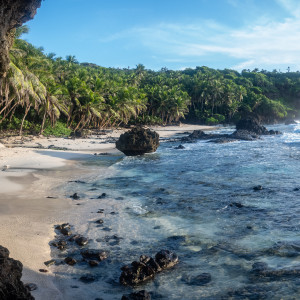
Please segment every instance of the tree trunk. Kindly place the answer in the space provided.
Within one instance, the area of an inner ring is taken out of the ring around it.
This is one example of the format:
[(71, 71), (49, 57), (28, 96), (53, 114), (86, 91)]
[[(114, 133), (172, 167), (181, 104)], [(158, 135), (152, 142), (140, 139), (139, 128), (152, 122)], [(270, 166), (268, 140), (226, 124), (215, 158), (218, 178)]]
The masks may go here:
[(26, 106), (26, 110), (23, 118), (22, 121), (20, 129), (19, 135), (22, 135), (22, 132), (25, 119), (31, 107), (31, 106), (30, 104), (27, 108)]

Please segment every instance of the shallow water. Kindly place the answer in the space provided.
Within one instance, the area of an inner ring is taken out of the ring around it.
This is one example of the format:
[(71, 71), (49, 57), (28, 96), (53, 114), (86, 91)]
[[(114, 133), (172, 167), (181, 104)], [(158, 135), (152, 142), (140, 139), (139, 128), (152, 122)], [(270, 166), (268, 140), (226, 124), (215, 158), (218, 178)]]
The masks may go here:
[[(121, 299), (122, 294), (131, 292), (132, 289), (120, 286), (118, 282), (121, 266), (139, 258), (143, 254), (154, 256), (160, 249), (171, 249), (179, 256), (180, 262), (174, 269), (158, 274), (155, 279), (135, 288), (151, 291), (154, 299), (298, 299), (300, 292), (300, 280), (295, 276), (275, 278), (258, 278), (251, 276), (252, 263), (265, 262), (273, 269), (296, 268), (300, 266), (300, 189), (300, 137), (300, 124), (287, 126), (283, 125), (271, 126), (267, 129), (281, 130), (284, 134), (279, 136), (265, 136), (256, 141), (221, 144), (208, 143), (204, 141), (184, 144), (185, 150), (174, 150), (178, 143), (167, 142), (162, 144), (156, 153), (137, 157), (112, 156), (96, 157), (83, 163), (86, 167), (94, 170), (94, 175), (84, 179), (84, 183), (71, 183), (59, 189), (68, 196), (75, 191), (80, 194), (80, 215), (73, 221), (74, 230), (90, 239), (89, 248), (101, 248), (110, 252), (110, 257), (96, 268), (92, 269), (82, 264), (74, 267), (58, 266), (54, 269), (59, 278), (73, 278), (79, 288), (74, 295), (74, 288), (64, 287), (66, 297), (77, 299)], [(212, 280), (207, 285), (198, 286), (191, 283), (191, 278), (205, 272), (211, 274)], [(79, 276), (90, 273), (96, 275), (97, 280), (89, 284), (84, 284), (78, 281)], [(53, 256), (66, 257), (66, 253), (53, 250)], [(103, 226), (96, 225), (94, 221), (100, 218), (104, 220)], [(233, 128), (225, 128), (218, 131), (230, 133)], [(252, 187), (260, 185), (264, 188), (255, 192)], [(104, 192), (108, 195), (103, 199), (95, 199)], [(68, 253), (76, 257), (78, 251), (74, 249)], [(105, 209), (103, 214), (95, 214), (99, 208)], [(105, 171), (97, 172), (98, 167), (106, 166)], [(233, 203), (243, 204), (240, 208)]]

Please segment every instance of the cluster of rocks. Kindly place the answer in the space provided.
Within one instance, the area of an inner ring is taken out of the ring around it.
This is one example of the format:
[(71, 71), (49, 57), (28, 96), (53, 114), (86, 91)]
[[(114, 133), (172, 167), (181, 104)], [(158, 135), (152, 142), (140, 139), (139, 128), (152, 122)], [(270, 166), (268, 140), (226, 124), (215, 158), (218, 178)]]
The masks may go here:
[[(55, 227), (59, 234), (55, 241), (51, 242), (51, 246), (52, 246), (62, 251), (66, 251), (70, 245), (73, 249), (75, 245), (75, 247), (79, 247), (80, 253), (80, 262), (86, 262), (92, 267), (98, 266), (101, 261), (107, 259), (108, 255), (107, 251), (102, 250), (98, 249), (83, 249), (83, 247), (87, 246), (89, 242), (87, 238), (71, 231), (71, 224), (65, 223)], [(46, 267), (52, 264), (57, 264), (64, 263), (73, 266), (78, 263), (78, 258), (74, 256), (68, 255), (63, 261), (59, 261), (53, 260), (45, 262)], [(95, 223), (99, 224), (103, 224), (103, 219), (100, 223), (98, 219)], [(77, 251), (72, 251), (75, 253)]]
[(142, 155), (142, 154), (154, 152), (156, 151), (159, 145), (159, 136), (156, 132), (140, 127), (136, 127), (131, 130), (121, 135), (119, 139), (116, 143), (116, 148), (123, 153), (128, 156)]
[(32, 300), (35, 298), (30, 294), (29, 290), (32, 290), (32, 286), (29, 283), (28, 286), (24, 285), (21, 279), (23, 266), (22, 263), (9, 257), (9, 249), (0, 246), (0, 299), (13, 299)]
[(215, 143), (226, 143), (238, 140), (250, 141), (259, 139), (261, 135), (276, 135), (281, 134), (281, 132), (272, 130), (267, 130), (263, 125), (259, 124), (258, 120), (254, 118), (247, 118), (239, 121), (236, 125), (236, 131), (231, 134), (207, 134), (201, 130), (196, 130), (188, 136), (181, 139), (182, 142), (193, 142), (196, 140), (208, 140)]
[(279, 280), (283, 278), (294, 277), (299, 277), (300, 273), (300, 265), (294, 267), (275, 269), (269, 267), (267, 263), (263, 262), (257, 262), (252, 265), (251, 275), (251, 279), (254, 281), (263, 281), (261, 280), (270, 281), (274, 281)]
[(158, 273), (166, 269), (170, 268), (174, 266), (178, 263), (178, 256), (171, 251), (167, 250), (161, 250), (156, 254), (154, 259), (150, 257), (143, 255), (141, 256), (139, 261), (134, 261), (129, 265), (122, 267), (122, 272), (119, 280), (121, 284), (133, 286), (143, 282), (152, 278)]

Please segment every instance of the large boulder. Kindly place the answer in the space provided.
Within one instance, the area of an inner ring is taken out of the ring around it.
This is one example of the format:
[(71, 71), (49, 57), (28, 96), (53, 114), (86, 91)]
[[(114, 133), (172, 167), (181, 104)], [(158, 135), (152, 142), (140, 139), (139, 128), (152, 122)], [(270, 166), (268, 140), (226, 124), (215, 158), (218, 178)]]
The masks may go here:
[(8, 249), (4, 248), (5, 247), (0, 246), (0, 299), (19, 300), (32, 300), (35, 298), (30, 294), (29, 289), (26, 288), (21, 280), (23, 265), (22, 267), (22, 263), (9, 257), (9, 253)]
[(116, 143), (116, 148), (125, 154), (125, 155), (130, 156), (141, 155), (147, 153), (155, 152), (159, 145), (159, 136), (156, 132), (140, 127), (136, 127), (131, 130), (121, 135), (119, 139)]
[(293, 119), (291, 118), (287, 118), (285, 121), (285, 125), (293, 125), (298, 123)]
[(246, 131), (259, 135), (268, 135), (269, 133), (269, 131), (262, 125), (261, 125), (257, 119), (252, 117), (247, 117), (249, 118), (241, 119), (236, 125), (236, 129), (237, 131), (242, 130)]

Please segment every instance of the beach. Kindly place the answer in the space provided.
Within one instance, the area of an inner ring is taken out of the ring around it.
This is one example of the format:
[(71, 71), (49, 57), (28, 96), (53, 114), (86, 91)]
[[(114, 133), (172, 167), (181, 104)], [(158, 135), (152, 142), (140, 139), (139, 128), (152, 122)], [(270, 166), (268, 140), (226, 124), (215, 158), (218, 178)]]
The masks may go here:
[[(104, 153), (118, 153), (113, 142), (125, 129), (120, 130), (108, 130), (98, 135), (84, 138), (52, 138), (28, 136), (24, 137), (5, 137), (0, 139), (0, 181), (1, 225), (0, 237), (1, 245), (9, 249), (11, 257), (21, 261), (24, 267), (22, 279), (24, 283), (36, 283), (39, 288), (31, 293), (37, 299), (63, 299), (60, 291), (54, 283), (55, 276), (49, 268), (47, 273), (39, 272), (40, 269), (47, 269), (43, 262), (50, 260), (51, 256), (49, 242), (55, 237), (54, 225), (71, 221), (76, 214), (78, 208), (68, 196), (57, 194), (54, 188), (65, 182), (81, 178), (88, 172), (75, 162), (79, 160), (84, 160), (94, 155), (100, 155)], [(193, 125), (182, 125), (180, 126), (152, 127), (152, 129), (158, 132), (162, 140), (175, 136), (180, 133), (196, 130), (210, 130), (214, 127)]]

